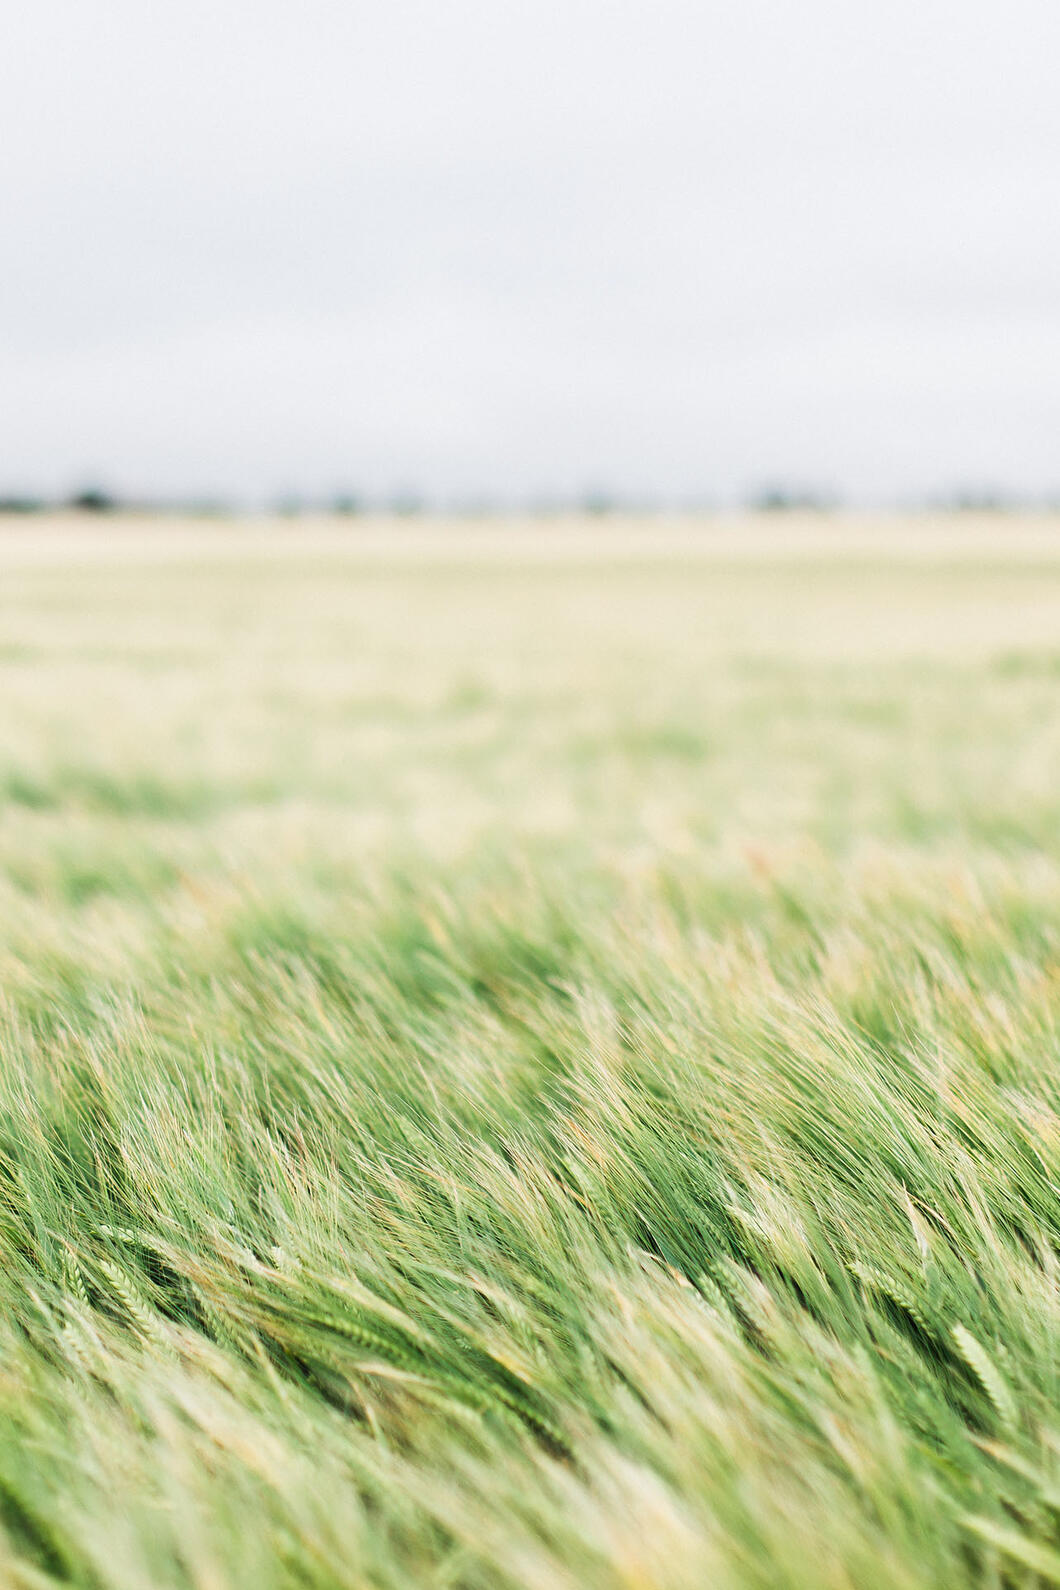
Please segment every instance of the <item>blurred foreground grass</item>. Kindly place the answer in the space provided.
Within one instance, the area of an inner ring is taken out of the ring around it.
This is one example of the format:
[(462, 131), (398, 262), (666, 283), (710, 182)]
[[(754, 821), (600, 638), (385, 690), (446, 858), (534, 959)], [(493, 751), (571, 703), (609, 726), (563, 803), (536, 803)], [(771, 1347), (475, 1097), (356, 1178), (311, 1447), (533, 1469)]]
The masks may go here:
[(648, 1590), (1060, 1585), (1060, 526), (994, 523), (326, 527), (37, 526), (0, 536), (0, 1583), (28, 1587), (403, 1587)]

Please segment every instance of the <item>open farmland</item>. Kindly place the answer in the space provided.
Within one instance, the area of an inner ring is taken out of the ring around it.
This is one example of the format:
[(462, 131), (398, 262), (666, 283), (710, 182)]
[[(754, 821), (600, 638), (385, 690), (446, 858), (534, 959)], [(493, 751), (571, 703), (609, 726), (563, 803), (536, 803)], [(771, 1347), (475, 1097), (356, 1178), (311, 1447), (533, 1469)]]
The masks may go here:
[(32, 522), (0, 530), (0, 1585), (118, 1590), (903, 1590), (1060, 1585), (1060, 524), (1011, 518), (860, 522), (783, 515), (756, 521), (497, 524)]

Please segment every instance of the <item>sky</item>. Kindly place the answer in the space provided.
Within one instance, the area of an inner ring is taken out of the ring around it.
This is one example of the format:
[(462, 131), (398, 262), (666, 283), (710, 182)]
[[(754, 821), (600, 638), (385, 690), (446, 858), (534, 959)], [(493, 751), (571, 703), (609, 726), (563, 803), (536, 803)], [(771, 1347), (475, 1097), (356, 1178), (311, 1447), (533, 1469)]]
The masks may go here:
[(1060, 497), (1060, 12), (1057, 0), (700, 0), (180, 0), (33, 0), (8, 10), (0, 60), (0, 491), (57, 494), (95, 483), (124, 495), (240, 499), (419, 496), (434, 501), (550, 501), (592, 494), (669, 503), (737, 501), (770, 485), (880, 504), (968, 490)]

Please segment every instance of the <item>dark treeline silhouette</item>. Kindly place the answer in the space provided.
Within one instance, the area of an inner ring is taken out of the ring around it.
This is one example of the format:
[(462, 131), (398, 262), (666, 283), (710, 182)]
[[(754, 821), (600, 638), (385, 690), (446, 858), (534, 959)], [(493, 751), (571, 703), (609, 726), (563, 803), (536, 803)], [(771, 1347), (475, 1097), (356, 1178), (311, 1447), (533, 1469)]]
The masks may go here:
[[(267, 511), (286, 519), (325, 516), (351, 518), (366, 512), (404, 518), (436, 514), (481, 518), (517, 514), (546, 518), (576, 513), (597, 517), (619, 514), (645, 515), (668, 512), (710, 515), (740, 507), (705, 495), (675, 498), (594, 488), (577, 493), (559, 492), (516, 499), (487, 493), (439, 497), (404, 488), (385, 494), (362, 494), (346, 489), (320, 495), (287, 490), (274, 497)], [(17, 491), (0, 492), (0, 517), (62, 512), (98, 516), (118, 513), (205, 518), (235, 517), (249, 510), (247, 502), (216, 496), (158, 499), (124, 496), (93, 483), (58, 498)], [(925, 511), (955, 513), (1060, 512), (1060, 492), (1013, 494), (994, 487), (965, 484), (954, 489), (872, 506), (907, 512)], [(866, 506), (855, 501), (845, 501), (836, 491), (772, 481), (747, 493), (741, 506), (756, 513), (823, 513)]]
[(44, 500), (34, 497), (15, 494), (0, 495), (0, 514), (21, 515), (36, 513), (45, 511), (48, 505)]
[(779, 512), (830, 512), (840, 504), (836, 495), (815, 488), (785, 485), (772, 483), (750, 494), (748, 505), (753, 511), (774, 513)]
[(77, 492), (69, 500), (68, 506), (79, 511), (91, 513), (105, 513), (115, 511), (119, 505), (116, 499), (109, 492), (97, 487), (88, 487)]

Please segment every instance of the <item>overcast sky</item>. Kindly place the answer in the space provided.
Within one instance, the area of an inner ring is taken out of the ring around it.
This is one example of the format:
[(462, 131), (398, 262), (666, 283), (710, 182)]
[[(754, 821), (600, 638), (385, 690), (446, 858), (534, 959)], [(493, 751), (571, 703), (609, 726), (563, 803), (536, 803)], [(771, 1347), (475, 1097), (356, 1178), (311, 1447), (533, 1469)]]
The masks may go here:
[(728, 501), (774, 480), (880, 501), (967, 487), (1060, 493), (1060, 13), (1059, 0), (631, 0), (27, 0), (5, 16), (0, 78), (0, 490), (59, 491), (95, 480), (121, 492), (272, 497), (284, 492), (544, 497), (591, 492)]

